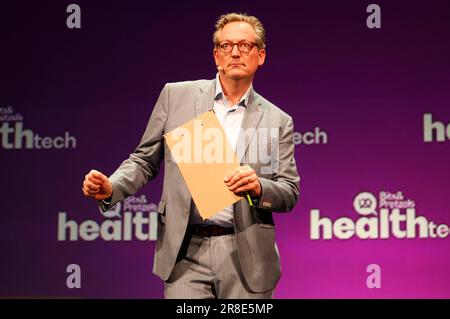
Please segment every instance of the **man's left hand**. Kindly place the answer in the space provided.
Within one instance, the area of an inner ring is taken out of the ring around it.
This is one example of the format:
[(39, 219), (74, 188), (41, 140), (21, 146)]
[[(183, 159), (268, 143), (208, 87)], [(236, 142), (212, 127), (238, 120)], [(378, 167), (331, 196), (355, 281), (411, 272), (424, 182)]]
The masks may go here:
[(243, 196), (245, 192), (249, 193), (251, 197), (256, 198), (260, 197), (262, 192), (261, 185), (255, 171), (249, 166), (245, 165), (238, 168), (233, 172), (225, 177), (224, 180), (228, 187), (230, 191), (232, 191), (239, 196)]

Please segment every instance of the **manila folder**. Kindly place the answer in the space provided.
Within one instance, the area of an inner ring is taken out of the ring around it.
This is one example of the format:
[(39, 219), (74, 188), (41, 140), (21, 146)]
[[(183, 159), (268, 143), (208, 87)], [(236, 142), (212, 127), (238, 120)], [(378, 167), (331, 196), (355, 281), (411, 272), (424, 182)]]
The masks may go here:
[(171, 152), (172, 158), (177, 164), (202, 218), (205, 219), (209, 218), (219, 211), (243, 198), (230, 191), (224, 181), (225, 176), (237, 169), (240, 165), (237, 160), (236, 154), (227, 140), (226, 135), (221, 125), (213, 111), (208, 111), (189, 121), (164, 135), (165, 140)]

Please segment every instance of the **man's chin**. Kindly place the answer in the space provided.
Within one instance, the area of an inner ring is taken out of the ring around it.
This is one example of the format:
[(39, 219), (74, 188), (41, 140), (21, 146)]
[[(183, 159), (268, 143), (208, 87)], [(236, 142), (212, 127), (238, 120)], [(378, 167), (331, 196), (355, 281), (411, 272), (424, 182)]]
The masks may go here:
[(246, 78), (250, 77), (249, 76), (247, 73), (240, 70), (238, 70), (234, 69), (236, 70), (232, 70), (228, 73), (228, 77), (234, 80), (240, 80)]

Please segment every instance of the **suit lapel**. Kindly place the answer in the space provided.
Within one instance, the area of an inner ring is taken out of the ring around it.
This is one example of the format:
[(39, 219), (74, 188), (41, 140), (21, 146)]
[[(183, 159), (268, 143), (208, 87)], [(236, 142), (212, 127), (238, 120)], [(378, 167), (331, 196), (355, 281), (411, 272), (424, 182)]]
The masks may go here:
[[(261, 106), (261, 100), (256, 92), (252, 91), (245, 111), (240, 133), (238, 140), (238, 145), (237, 149), (241, 149), (245, 150), (238, 155), (238, 161), (241, 162), (248, 149), (249, 145), (257, 131), (258, 126), (265, 110)], [(246, 138), (245, 134), (248, 129), (249, 131), (248, 137)], [(242, 143), (244, 144), (243, 148), (241, 148)]]
[(213, 109), (214, 103), (215, 84), (215, 80), (211, 80), (206, 87), (200, 88), (200, 92), (196, 95), (195, 103), (196, 101), (196, 117), (210, 110), (211, 109)]

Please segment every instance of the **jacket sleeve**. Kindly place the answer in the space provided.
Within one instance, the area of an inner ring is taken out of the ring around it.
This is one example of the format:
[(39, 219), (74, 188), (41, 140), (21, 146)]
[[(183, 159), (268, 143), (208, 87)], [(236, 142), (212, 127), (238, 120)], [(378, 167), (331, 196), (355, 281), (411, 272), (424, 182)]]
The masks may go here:
[(138, 146), (135, 150), (119, 167), (109, 178), (113, 188), (113, 193), (110, 199), (98, 202), (102, 210), (105, 211), (111, 208), (118, 202), (135, 193), (150, 180), (154, 179), (158, 174), (160, 170), (160, 164), (164, 156), (164, 143), (163, 139), (164, 129), (168, 115), (169, 89), (169, 85), (166, 83), (155, 105), (147, 125), (146, 129)]
[(289, 117), (285, 127), (280, 134), (279, 147), (279, 156), (278, 167), (270, 179), (260, 177), (259, 179), (262, 189), (262, 193), (259, 199), (258, 208), (281, 212), (285, 211), (290, 211), (294, 208), (299, 196), (299, 184), (300, 178), (298, 174), (294, 154), (293, 131), (293, 122), (291, 117)]

